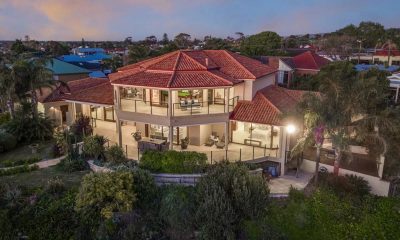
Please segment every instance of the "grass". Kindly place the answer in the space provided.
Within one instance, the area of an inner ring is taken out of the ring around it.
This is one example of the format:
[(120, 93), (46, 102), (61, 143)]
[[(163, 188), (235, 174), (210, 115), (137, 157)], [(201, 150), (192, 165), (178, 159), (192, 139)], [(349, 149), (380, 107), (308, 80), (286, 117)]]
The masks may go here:
[(67, 188), (79, 187), (82, 177), (90, 172), (89, 170), (82, 171), (69, 173), (63, 172), (55, 166), (51, 167), (37, 170), (32, 172), (16, 174), (17, 175), (6, 176), (0, 177), (0, 182), (6, 184), (22, 186), (29, 188), (33, 188), (44, 187), (50, 179), (57, 177), (61, 179), (65, 184)]
[(22, 146), (7, 152), (3, 153), (0, 154), (0, 163), (7, 161), (14, 161), (35, 157), (39, 157), (43, 159), (47, 159), (52, 158), (52, 150), (53, 142), (51, 141), (47, 141), (49, 142), (44, 142), (39, 144), (38, 154), (32, 154), (32, 151), (30, 147), (29, 149), (29, 145)]

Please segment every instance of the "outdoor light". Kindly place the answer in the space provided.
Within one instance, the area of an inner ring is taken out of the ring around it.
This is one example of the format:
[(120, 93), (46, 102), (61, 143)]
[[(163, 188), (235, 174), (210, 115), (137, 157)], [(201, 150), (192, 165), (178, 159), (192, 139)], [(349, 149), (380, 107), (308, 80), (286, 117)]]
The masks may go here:
[(286, 129), (289, 134), (291, 134), (295, 132), (296, 131), (296, 127), (292, 124), (288, 124), (290, 125), (287, 125)]

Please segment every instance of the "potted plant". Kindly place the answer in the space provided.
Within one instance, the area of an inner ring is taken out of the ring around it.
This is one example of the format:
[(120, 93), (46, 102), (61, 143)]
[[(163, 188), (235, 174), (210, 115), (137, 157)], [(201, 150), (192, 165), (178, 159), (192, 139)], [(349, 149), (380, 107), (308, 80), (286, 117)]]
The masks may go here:
[(140, 131), (137, 131), (131, 134), (135, 140), (136, 141), (138, 142), (139, 141), (142, 139), (142, 136)]
[(187, 137), (183, 138), (185, 139), (181, 139), (181, 149), (187, 149), (187, 148), (189, 144), (189, 138)]

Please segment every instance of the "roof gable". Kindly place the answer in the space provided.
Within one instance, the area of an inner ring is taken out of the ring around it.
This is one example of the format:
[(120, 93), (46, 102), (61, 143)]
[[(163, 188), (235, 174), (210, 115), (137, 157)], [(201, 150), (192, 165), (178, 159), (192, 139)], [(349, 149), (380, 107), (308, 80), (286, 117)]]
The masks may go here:
[(307, 51), (292, 58), (293, 60), (294, 66), (298, 69), (299, 69), (320, 70), (322, 67), (330, 62), (329, 60), (318, 55), (313, 52), (309, 51)]
[(79, 67), (75, 65), (65, 62), (55, 58), (52, 59), (52, 60), (46, 63), (46, 68), (47, 68), (54, 73), (52, 74), (58, 75), (69, 74), (73, 74), (90, 73), (90, 71), (84, 68)]

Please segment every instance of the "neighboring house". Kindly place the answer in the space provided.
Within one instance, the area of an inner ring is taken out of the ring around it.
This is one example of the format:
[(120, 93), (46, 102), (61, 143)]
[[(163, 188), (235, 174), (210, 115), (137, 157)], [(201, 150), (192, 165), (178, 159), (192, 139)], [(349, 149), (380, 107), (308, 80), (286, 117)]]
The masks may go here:
[(391, 50), (384, 48), (386, 49), (377, 49), (372, 52), (366, 53), (361, 53), (359, 54), (357, 53), (350, 57), (350, 61), (358, 63), (363, 64), (381, 64), (391, 66), (393, 65), (400, 66), (400, 50), (395, 49), (391, 49)]
[[(89, 78), (68, 82), (69, 88), (59, 87), (40, 98), (40, 108), (46, 115), (57, 119), (60, 124), (70, 125), (79, 113), (91, 117), (95, 133), (106, 136), (112, 143), (116, 143), (123, 147), (128, 157), (138, 160), (144, 143), (149, 149), (182, 149), (181, 142), (185, 139), (190, 140), (187, 150), (205, 153), (209, 161), (213, 162), (225, 160), (236, 161), (241, 160), (264, 161), (281, 175), (285, 175), (291, 168), (294, 160), (289, 158), (288, 152), (295, 142), (295, 136), (291, 136), (286, 127), (290, 122), (282, 120), (282, 115), (289, 113), (293, 110), (305, 92), (297, 90), (291, 90), (276, 86), (276, 77), (277, 69), (250, 58), (225, 50), (180, 50), (123, 67), (115, 73), (109, 74), (108, 78)], [(368, 170), (360, 169), (367, 174), (362, 174), (379, 194), (385, 194), (387, 183), (381, 188), (381, 170), (377, 170), (376, 159), (371, 159), (372, 167), (368, 164)], [(327, 143), (327, 153), (321, 157), (326, 160), (320, 164), (331, 170), (333, 162), (331, 157), (332, 145)], [(313, 173), (315, 162), (304, 159), (300, 164), (303, 169)], [(131, 135), (136, 132), (140, 132), (142, 136), (141, 142), (136, 142)], [(342, 172), (357, 174), (357, 167), (350, 166)], [(356, 148), (362, 156), (366, 157), (364, 149)], [(383, 170), (383, 161), (378, 167)], [(312, 153), (308, 159), (316, 155)]]
[(278, 69), (277, 80), (278, 85), (285, 87), (290, 87), (292, 81), (295, 76), (316, 75), (320, 70), (324, 66), (331, 62), (327, 59), (322, 57), (311, 51), (307, 51), (305, 52), (293, 57), (274, 57), (276, 56), (265, 57), (264, 60), (268, 65), (274, 68)]
[(390, 87), (392, 91), (393, 100), (396, 104), (400, 102), (400, 72), (396, 73), (393, 73), (390, 77), (389, 75), (388, 79), (390, 82)]
[(79, 67), (69, 63), (62, 61), (58, 60), (60, 59), (53, 58), (52, 61), (47, 62), (46, 67), (47, 68), (51, 71), (52, 71), (54, 79), (63, 81), (67, 82), (73, 80), (81, 79), (89, 76), (90, 71), (84, 68)]
[(73, 54), (67, 55), (63, 55), (57, 58), (59, 59), (66, 62), (73, 64), (80, 67), (88, 69), (92, 71), (101, 70), (101, 65), (103, 60), (106, 59), (110, 59), (112, 55), (106, 54), (106, 52), (101, 48), (77, 48), (73, 49)]

